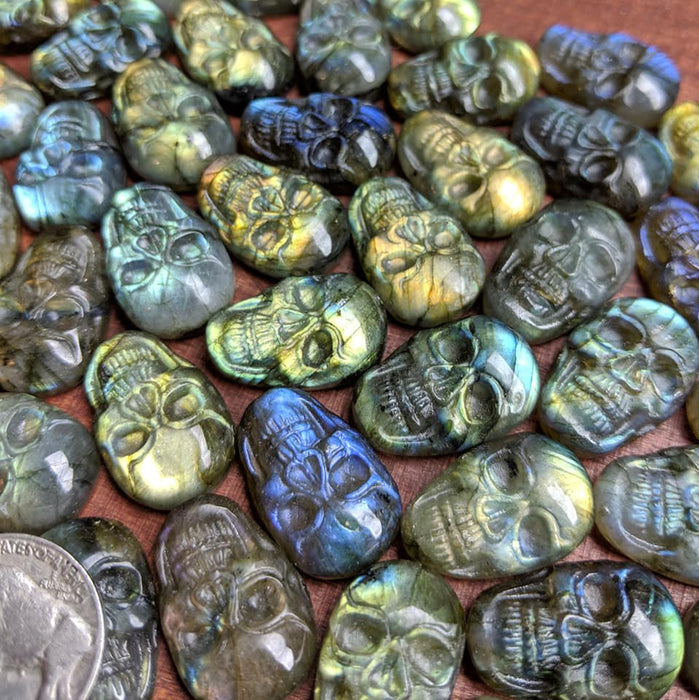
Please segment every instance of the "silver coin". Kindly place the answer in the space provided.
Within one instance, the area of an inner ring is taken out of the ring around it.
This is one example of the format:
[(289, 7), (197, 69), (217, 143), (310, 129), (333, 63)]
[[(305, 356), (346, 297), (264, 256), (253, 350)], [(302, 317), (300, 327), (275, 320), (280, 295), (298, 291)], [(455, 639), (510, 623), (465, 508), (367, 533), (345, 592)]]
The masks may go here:
[(104, 644), (104, 626), (101, 606), (95, 586), (85, 571), (71, 555), (59, 546), (42, 538), (24, 534), (2, 533), (0, 537), (0, 697), (15, 700), (83, 700), (88, 696), (99, 670)]

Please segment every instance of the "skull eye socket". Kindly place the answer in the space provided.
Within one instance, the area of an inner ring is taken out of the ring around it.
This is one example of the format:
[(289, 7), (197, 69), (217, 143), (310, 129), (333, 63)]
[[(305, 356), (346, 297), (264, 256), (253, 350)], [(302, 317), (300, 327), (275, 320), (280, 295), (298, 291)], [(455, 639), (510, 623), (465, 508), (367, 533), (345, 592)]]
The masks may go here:
[(364, 656), (372, 654), (378, 649), (386, 637), (386, 629), (384, 621), (368, 615), (359, 613), (350, 613), (343, 617), (335, 632), (335, 641), (339, 649), (348, 654)]
[(619, 317), (611, 317), (604, 320), (598, 327), (597, 334), (600, 340), (609, 346), (628, 352), (636, 350), (644, 340), (644, 334), (637, 326), (630, 321)]
[(83, 317), (83, 310), (79, 303), (72, 298), (56, 296), (50, 299), (42, 311), (40, 322), (45, 327), (64, 332), (72, 330), (78, 327)]
[(621, 584), (616, 576), (592, 573), (585, 577), (582, 583), (581, 600), (587, 614), (599, 622), (609, 622), (619, 619), (627, 609), (627, 604)]
[(137, 286), (143, 284), (153, 273), (153, 267), (149, 261), (142, 259), (138, 259), (127, 262), (121, 270), (120, 278), (121, 284), (125, 286)]
[(474, 102), (482, 109), (488, 109), (496, 107), (501, 100), (504, 93), (506, 93), (506, 86), (498, 75), (490, 75), (475, 86)]
[(355, 106), (351, 100), (343, 98), (335, 98), (333, 99), (320, 99), (318, 103), (319, 105), (319, 112), (328, 119), (336, 123), (340, 123), (349, 120), (355, 113)]
[(298, 284), (293, 287), (293, 301), (300, 311), (307, 312), (316, 312), (321, 308), (323, 301), (323, 294), (316, 284), (310, 282)]
[(26, 407), (15, 410), (7, 425), (5, 438), (10, 447), (16, 450), (20, 449), (24, 449), (36, 442), (40, 437), (43, 429), (44, 417), (40, 412), (32, 408)]
[(240, 39), (240, 45), (248, 50), (259, 51), (266, 45), (266, 37), (256, 28), (250, 28), (243, 32)]
[(437, 358), (441, 359), (444, 363), (454, 365), (471, 365), (477, 354), (477, 343), (475, 338), (469, 334), (462, 334), (456, 337), (446, 332), (433, 337), (431, 345)]
[(639, 129), (633, 125), (616, 120), (609, 125), (609, 136), (613, 143), (624, 145), (628, 144), (635, 140), (639, 133)]
[(96, 581), (97, 587), (103, 600), (108, 603), (128, 603), (133, 601), (139, 596), (141, 589), (141, 578), (137, 570), (126, 564), (120, 564), (114, 563), (96, 577)]
[(148, 441), (150, 434), (145, 428), (135, 423), (126, 422), (116, 428), (111, 436), (109, 443), (112, 451), (116, 457), (127, 457), (140, 451)]
[(530, 513), (521, 519), (518, 534), (518, 540), (521, 553), (524, 558), (533, 559), (539, 559), (546, 556), (555, 544), (555, 538), (550, 526), (550, 521), (544, 516), (537, 513)]
[(173, 390), (165, 399), (163, 403), (163, 415), (170, 421), (175, 422), (185, 420), (197, 415), (204, 407), (205, 401), (198, 391), (193, 386), (182, 386)]
[(546, 245), (568, 243), (576, 235), (577, 230), (568, 217), (564, 215), (556, 213), (547, 213), (539, 219), (537, 227), (537, 237)]
[(602, 153), (593, 153), (591, 156), (585, 159), (580, 169), (581, 176), (590, 183), (598, 183), (603, 182), (610, 177), (617, 171), (618, 163), (616, 157)]
[(286, 595), (282, 584), (278, 579), (268, 575), (264, 575), (252, 581), (244, 583), (239, 589), (240, 613), (242, 620), (250, 626), (257, 627), (272, 621), (285, 611), (286, 605)]
[(453, 654), (443, 641), (427, 631), (415, 630), (408, 635), (406, 641), (406, 651), (411, 667), (431, 686), (441, 686), (448, 682), (453, 672), (454, 666)]
[(499, 490), (507, 493), (516, 492), (520, 492), (528, 482), (526, 467), (518, 460), (513, 458), (511, 454), (507, 452), (501, 451), (487, 458), (484, 467), (485, 475), (493, 487)]
[(275, 249), (279, 243), (285, 239), (286, 235), (277, 221), (268, 221), (257, 227), (254, 233), (251, 237), (251, 241), (255, 247), (262, 251), (267, 251)]
[(638, 674), (638, 663), (625, 647), (607, 646), (593, 660), (589, 675), (593, 693), (598, 697), (607, 697), (611, 698), (622, 697), (632, 682), (637, 680)]
[(375, 26), (365, 21), (356, 25), (350, 30), (349, 35), (350, 43), (361, 46), (371, 44), (379, 40), (378, 32)]
[(466, 62), (473, 64), (477, 64), (490, 61), (493, 56), (493, 49), (489, 43), (482, 37), (473, 37), (471, 40), (462, 44), (461, 55)]
[(207, 243), (203, 235), (195, 231), (191, 231), (182, 234), (172, 243), (171, 250), (171, 255), (173, 260), (178, 262), (187, 263), (193, 262), (203, 257), (208, 249)]
[(343, 459), (329, 475), (329, 480), (335, 494), (343, 498), (347, 498), (360, 489), (371, 479), (371, 471), (366, 463), (354, 457), (350, 457)]
[(332, 357), (333, 351), (333, 340), (331, 334), (326, 330), (321, 329), (315, 332), (304, 341), (302, 352), (303, 361), (307, 366), (317, 368), (321, 367)]
[(456, 176), (452, 177), (447, 188), (449, 198), (455, 201), (468, 198), (478, 191), (483, 186), (483, 179), (477, 173), (464, 170), (459, 170)]
[(499, 399), (497, 394), (494, 389), (488, 381), (482, 378), (479, 378), (465, 390), (462, 396), (462, 408), (470, 423), (474, 423), (483, 426), (491, 426), (496, 422), (499, 411)]
[(191, 95), (181, 100), (177, 106), (177, 116), (184, 121), (196, 120), (210, 111), (210, 105), (208, 101), (197, 95)]
[(278, 508), (277, 515), (282, 529), (287, 532), (299, 532), (304, 530), (314, 524), (318, 509), (314, 502), (310, 499), (296, 494), (293, 499)]
[(660, 395), (666, 398), (671, 398), (679, 388), (682, 372), (680, 367), (673, 357), (664, 353), (655, 353), (651, 359), (650, 368), (651, 381)]
[(338, 136), (331, 137), (322, 139), (314, 145), (309, 155), (309, 159), (315, 166), (328, 168), (327, 167), (335, 165), (339, 159), (344, 147), (344, 139)]

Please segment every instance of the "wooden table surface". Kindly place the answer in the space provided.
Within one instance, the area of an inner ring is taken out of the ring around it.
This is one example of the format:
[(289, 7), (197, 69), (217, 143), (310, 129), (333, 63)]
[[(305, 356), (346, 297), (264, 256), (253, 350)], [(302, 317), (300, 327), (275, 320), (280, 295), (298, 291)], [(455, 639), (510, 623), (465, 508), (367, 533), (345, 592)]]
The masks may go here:
[[(481, 0), (482, 22), (476, 33), (495, 32), (535, 44), (548, 26), (557, 22), (597, 32), (624, 31), (670, 55), (683, 75), (678, 101), (699, 100), (699, 9), (694, 0), (634, 0), (628, 3), (617, 0), (557, 0), (550, 2), (531, 0)], [(123, 496), (103, 468), (90, 498), (80, 515), (118, 519), (133, 529), (152, 563), (153, 544), (166, 514), (137, 505)], [(262, 392), (230, 382), (217, 373), (209, 362), (202, 333), (186, 340), (168, 343), (174, 351), (205, 371), (223, 395), (237, 424), (248, 403)], [(582, 460), (593, 479), (610, 460), (628, 454), (645, 454), (667, 446), (688, 444), (692, 438), (682, 409), (655, 430), (627, 446), (598, 459)], [(451, 462), (452, 458), (405, 458), (385, 455), (383, 459), (399, 486), (404, 505)], [(189, 697), (175, 671), (164, 640), (160, 637), (155, 699), (172, 700)], [(326, 630), (328, 617), (346, 582), (325, 583), (307, 579), (321, 639)], [(78, 418), (87, 428), (92, 426), (92, 413), (81, 387), (48, 400)], [(237, 278), (234, 302), (253, 296), (273, 282), (234, 263)], [(566, 560), (621, 558), (608, 547), (595, 530)], [(235, 462), (217, 492), (237, 500), (249, 512), (250, 506), (239, 464)], [(331, 410), (350, 421), (351, 387), (314, 394)], [(462, 700), (489, 691), (462, 665), (453, 697)], [(699, 598), (699, 589), (663, 579), (682, 614)], [(292, 49), (299, 20), (290, 16), (267, 19), (272, 31)], [(466, 611), (477, 594), (493, 582), (474, 583), (449, 579)], [(543, 381), (563, 341), (559, 340), (534, 348)], [(410, 336), (413, 330), (390, 322), (386, 350), (387, 355)], [(331, 271), (361, 272), (351, 249), (345, 251)], [(478, 241), (489, 270), (503, 243)], [(28, 78), (28, 56), (6, 56), (0, 58)], [(633, 275), (619, 296), (641, 296), (645, 293), (637, 275)], [(130, 326), (123, 317), (113, 309), (109, 329), (110, 336)], [(678, 681), (665, 697), (678, 700), (696, 696)], [(312, 676), (290, 697), (298, 700), (312, 698), (313, 680)], [(1, 163), (6, 176), (13, 182), (16, 158)], [(399, 541), (391, 547), (385, 558), (404, 557)], [(537, 430), (534, 419), (520, 425), (517, 430)], [(394, 63), (402, 62), (407, 55), (395, 52)], [(109, 101), (104, 99), (97, 104), (108, 113)], [(24, 231), (23, 248), (30, 244), (31, 236)], [(238, 119), (232, 118), (233, 127), (238, 134)], [(477, 303), (473, 311), (481, 312)]]

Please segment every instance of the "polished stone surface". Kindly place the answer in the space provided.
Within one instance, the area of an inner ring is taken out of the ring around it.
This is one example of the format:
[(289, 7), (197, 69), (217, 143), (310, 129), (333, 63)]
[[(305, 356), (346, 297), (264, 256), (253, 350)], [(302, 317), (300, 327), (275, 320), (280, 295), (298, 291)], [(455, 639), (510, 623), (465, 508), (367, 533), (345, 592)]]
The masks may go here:
[(611, 546), (629, 558), (661, 575), (699, 587), (699, 446), (670, 447), (652, 454), (624, 456), (611, 461), (596, 479), (594, 490), (596, 527)]
[(646, 131), (602, 108), (590, 110), (554, 97), (534, 97), (518, 113), (512, 126), (511, 139), (541, 163), (549, 192), (553, 197), (568, 196), (592, 199), (617, 210), (626, 218), (633, 217), (662, 197), (670, 184), (672, 164), (666, 150), (659, 140)]
[(659, 126), (659, 137), (671, 157), (673, 168), (671, 187), (672, 191), (695, 205), (699, 205), (699, 103), (686, 101), (673, 107), (664, 114)]
[(176, 14), (173, 35), (178, 54), (187, 73), (195, 80), (214, 92), (228, 111), (240, 111), (251, 99), (283, 93), (290, 87), (294, 76), (294, 62), (292, 54), (272, 33), (261, 20), (248, 16), (224, 0), (184, 0)]
[(580, 561), (563, 564), (520, 577), (485, 590), (476, 599), (469, 611), (467, 623), (467, 645), (472, 663), (483, 680), (498, 691), (517, 697), (575, 698), (589, 700), (596, 698), (632, 698), (636, 700), (656, 700), (668, 690), (680, 670), (684, 647), (681, 617), (669, 593), (660, 581), (644, 568), (632, 563), (604, 561)]
[(36, 87), (27, 81), (20, 75), (4, 64), (0, 64), (0, 158), (14, 157), (29, 147), (32, 132), (39, 116), (45, 105), (43, 97)]
[(305, 574), (322, 579), (347, 578), (361, 573), (384, 554), (398, 531), (401, 512), (401, 502), (397, 487), (389, 473), (366, 440), (339, 417), (310, 395), (297, 389), (277, 388), (269, 390), (250, 404), (243, 415), (238, 432), (240, 455), (250, 493), (258, 515), (268, 531), (294, 564)]
[(699, 601), (696, 601), (687, 611), (684, 617), (685, 647), (685, 654), (682, 671), (682, 677), (695, 691), (699, 692)]
[(37, 534), (63, 521), (76, 516), (91, 494), (100, 467), (100, 459), (93, 437), (84, 426), (66, 412), (30, 395), (21, 393), (2, 393), (0, 399), (0, 532), (21, 532)]
[(383, 349), (387, 324), (385, 311), (379, 297), (369, 285), (350, 274), (337, 274), (287, 278), (256, 296), (236, 303), (213, 316), (207, 325), (206, 340), (208, 351), (216, 367), (225, 375), (239, 382), (267, 387), (292, 386), (307, 389), (321, 389), (348, 382), (377, 361)]
[(349, 217), (354, 245), (364, 274), (381, 298), (388, 312), (399, 322), (414, 326), (429, 327), (458, 319), (469, 309), (480, 292), (485, 280), (485, 262), (460, 222), (434, 205), (404, 180), (396, 177), (375, 177), (362, 184), (354, 194), (349, 207)]
[(524, 41), (489, 33), (483, 36), (451, 39), (438, 49), (423, 53), (393, 68), (388, 79), (388, 96), (393, 107), (404, 119), (424, 109), (440, 109), (455, 115), (465, 116), (472, 122), (480, 125), (510, 122), (520, 107), (536, 94), (539, 84), (539, 62), (533, 50)]
[(212, 490), (222, 480), (232, 463), (235, 451), (235, 428), (224, 400), (203, 372), (170, 350), (165, 344), (145, 333), (130, 331), (113, 336), (97, 348), (85, 375), (85, 391), (95, 414), (95, 438), (109, 472), (121, 490), (137, 502), (155, 509), (168, 510), (194, 497)]
[(163, 632), (181, 679), (194, 698), (205, 700), (283, 700), (309, 674), (316, 654), (315, 626), (310, 598), (300, 575), (282, 552), (232, 500), (213, 495), (190, 501), (169, 513), (158, 538), (155, 557), (159, 586), (159, 605)]
[(56, 229), (38, 236), (20, 258), (15, 268), (0, 284), (0, 386), (3, 390), (43, 395), (57, 394), (72, 388), (81, 382), (92, 354), (107, 332), (109, 308), (109, 289), (104, 267), (104, 255), (97, 238), (85, 228), (76, 226)]
[(672, 60), (657, 48), (646, 44), (625, 33), (596, 33), (555, 23), (541, 37), (537, 50), (542, 68), (542, 87), (550, 94), (568, 99), (591, 109), (604, 108), (644, 128), (656, 127), (664, 113), (671, 107), (679, 92), (680, 74)]
[(501, 319), (524, 336), (532, 344), (543, 343), (566, 333), (595, 314), (605, 302), (620, 290), (634, 269), (636, 261), (636, 242), (631, 230), (617, 212), (593, 200), (555, 200), (540, 211), (509, 238), (490, 271), (483, 290), (483, 308), (485, 313)]
[(471, 579), (487, 579), (524, 573), (555, 563), (576, 548), (591, 530), (593, 523), (592, 485), (584, 467), (572, 452), (550, 439), (535, 433), (520, 433), (486, 442), (465, 452), (443, 472), (425, 486), (405, 509), (401, 524), (402, 540), (408, 554), (430, 569), (447, 576)]
[(394, 158), (396, 139), (393, 126), (387, 115), (378, 107), (354, 98), (327, 93), (315, 93), (299, 99), (265, 98), (252, 101), (243, 113), (240, 126), (240, 149), (253, 157), (272, 164), (299, 170), (321, 184), (346, 188), (358, 185), (373, 176), (384, 174), (391, 166)]
[(93, 104), (74, 100), (54, 102), (42, 111), (36, 123), (28, 150), (20, 154), (15, 174), (14, 196), (24, 223), (33, 230), (38, 231), (54, 226), (73, 224), (95, 227), (110, 204), (113, 193), (126, 185), (126, 170), (117, 139), (109, 119)]
[(32, 52), (30, 67), (33, 81), (43, 93), (56, 100), (75, 99), (96, 99), (110, 94), (115, 77), (133, 62), (145, 57), (158, 57), (167, 50), (171, 41), (170, 27), (164, 14), (152, 0), (103, 0), (100, 4), (85, 9), (73, 17), (64, 30), (55, 34)]
[(114, 83), (112, 117), (127, 161), (141, 177), (155, 183), (167, 185), (178, 191), (196, 189), (201, 174), (216, 157), (235, 152), (235, 139), (229, 119), (211, 91), (192, 81), (174, 65), (158, 58), (145, 58), (130, 65)]
[(345, 209), (341, 202), (324, 188), (304, 175), (263, 163), (246, 156), (233, 154), (216, 159), (203, 173), (199, 183), (198, 200), (200, 211), (213, 225), (231, 254), (259, 272), (275, 278), (312, 274), (321, 271), (335, 261), (345, 247), (349, 238), (349, 226)]
[(398, 158), (403, 172), (412, 185), (430, 200), (459, 219), (471, 235), (487, 238), (499, 238), (507, 235), (534, 215), (543, 201), (545, 186), (543, 174), (537, 162), (508, 140), (498, 130), (475, 126), (467, 119), (436, 110), (424, 110), (405, 121), (398, 142)]
[(686, 409), (687, 418), (691, 429), (695, 437), (699, 442), (699, 383), (696, 383), (687, 398)]
[(74, 15), (86, 8), (91, 4), (90, 0), (0, 0), (0, 51), (6, 52), (26, 50), (46, 39), (66, 26)]
[(671, 306), (684, 316), (699, 335), (699, 211), (696, 207), (677, 197), (667, 197), (648, 209), (637, 223), (640, 246), (637, 252), (638, 269), (653, 297)]
[(428, 456), (461, 452), (486, 440), (500, 437), (529, 416), (536, 404), (540, 386), (539, 371), (531, 349), (521, 336), (500, 321), (486, 316), (471, 316), (462, 320), (418, 332), (380, 364), (364, 373), (356, 384), (353, 405), (354, 421), (375, 448), (393, 454)]
[(547, 434), (582, 455), (607, 453), (650, 431), (681, 407), (694, 383), (699, 364), (699, 341), (686, 320), (670, 307), (652, 299), (625, 297), (609, 301), (594, 318), (580, 325), (571, 333), (557, 358), (541, 391), (539, 414), (540, 425)]
[(94, 583), (102, 605), (105, 627), (105, 645), (99, 672), (89, 700), (114, 700), (121, 698), (132, 700), (146, 700), (152, 697), (155, 684), (157, 652), (157, 614), (154, 583), (145, 554), (136, 536), (121, 522), (98, 517), (87, 517), (68, 521), (54, 527), (41, 536), (65, 548), (83, 566)]
[(11, 271), (16, 261), (19, 252), (21, 233), (21, 220), (13, 197), (12, 190), (5, 176), (0, 173), (0, 279)]
[(101, 225), (102, 238), (105, 247), (107, 271), (116, 300), (136, 327), (162, 338), (178, 338), (202, 327), (214, 313), (227, 306), (233, 298), (235, 277), (230, 257), (214, 228), (192, 210), (168, 187), (146, 183), (138, 183), (116, 193)]
[(464, 643), (464, 619), (462, 607), (456, 595), (445, 580), (414, 562), (402, 560), (380, 562), (350, 583), (336, 603), (320, 651), (314, 696), (315, 700), (334, 700), (338, 698), (410, 698), (446, 700), (450, 697), (462, 659)]

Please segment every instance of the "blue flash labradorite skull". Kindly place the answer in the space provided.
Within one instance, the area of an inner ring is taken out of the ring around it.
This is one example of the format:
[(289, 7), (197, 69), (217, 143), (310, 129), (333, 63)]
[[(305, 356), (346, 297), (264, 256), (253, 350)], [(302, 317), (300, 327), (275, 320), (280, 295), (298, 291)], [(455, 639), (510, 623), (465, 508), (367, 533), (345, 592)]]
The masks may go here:
[(538, 164), (496, 130), (472, 125), (468, 120), (438, 110), (424, 110), (406, 120), (401, 131), (398, 144), (398, 156), (402, 170), (412, 185), (426, 197), (458, 218), (471, 235), (492, 238), (506, 236), (534, 215), (542, 203), (544, 194), (544, 177)]
[(659, 137), (671, 157), (673, 169), (671, 188), (676, 194), (695, 205), (699, 205), (699, 104), (695, 102), (682, 102), (669, 110), (664, 114), (659, 126)]
[(178, 10), (174, 27), (174, 37), (177, 50), (186, 70), (191, 77), (213, 91), (229, 111), (241, 109), (252, 99), (269, 95), (279, 94), (287, 90), (293, 80), (294, 64), (292, 54), (271, 32), (262, 21), (248, 16), (224, 0), (185, 0)]
[(537, 50), (542, 66), (541, 84), (550, 94), (571, 100), (591, 109), (604, 108), (642, 127), (649, 128), (656, 126), (662, 116), (672, 105), (679, 91), (680, 75), (672, 60), (653, 46), (649, 46), (626, 34), (620, 33), (594, 33), (557, 24), (550, 27), (541, 38)]
[(0, 279), (11, 271), (14, 265), (19, 251), (21, 232), (21, 220), (13, 197), (11, 188), (4, 175), (0, 174)]
[(402, 117), (408, 117), (424, 109), (441, 109), (452, 114), (465, 115), (475, 124), (491, 124), (511, 120), (519, 108), (536, 93), (539, 82), (539, 64), (535, 53), (525, 42), (490, 33), (479, 37), (451, 39), (436, 50), (424, 53), (393, 68), (389, 76), (388, 93), (392, 105)]
[(419, 53), (437, 49), (449, 40), (458, 37), (469, 37), (477, 28), (480, 22), (480, 10), (475, 0), (377, 0), (380, 11), (391, 37), (395, 43), (413, 53)]
[(699, 335), (699, 209), (677, 197), (667, 197), (649, 208), (639, 222), (638, 230), (640, 245), (637, 255), (638, 268), (653, 297), (675, 308), (690, 324)]
[(56, 34), (34, 51), (31, 57), (31, 72), (34, 83), (46, 94), (55, 99), (83, 98), (88, 99), (103, 97), (109, 93), (115, 78), (131, 63), (147, 56), (159, 56), (168, 48), (171, 38), (170, 29), (164, 13), (150, 0), (105, 0), (98, 5), (87, 8), (75, 16), (64, 30)]
[(699, 364), (699, 341), (684, 318), (665, 304), (646, 298), (618, 298), (607, 303), (595, 317), (579, 326), (572, 332), (557, 359), (541, 392), (539, 418), (542, 429), (552, 437), (582, 455), (606, 453), (648, 432), (675, 412), (684, 402), (694, 383)]
[(0, 48), (3, 52), (14, 50), (25, 50), (39, 43), (65, 27), (73, 16), (90, 5), (90, 0), (0, 0)]
[(355, 98), (339, 96), (331, 93), (316, 93), (296, 100), (280, 98), (261, 98), (250, 103), (242, 116), (240, 130), (241, 149), (250, 155), (271, 164), (301, 171), (320, 184), (346, 187), (360, 184), (371, 177), (385, 173), (391, 166), (395, 152), (395, 134), (388, 116), (378, 108)]
[(672, 165), (667, 152), (658, 139), (646, 131), (602, 108), (590, 110), (553, 97), (535, 97), (520, 109), (514, 121), (511, 136), (514, 142), (540, 162), (545, 175), (549, 192), (555, 196), (568, 196), (592, 199), (615, 209), (626, 218), (633, 217), (662, 197), (670, 184)]
[(595, 522), (598, 529), (611, 545), (626, 556), (660, 574), (693, 585), (699, 585), (699, 459), (699, 446), (669, 448), (652, 454), (622, 457), (610, 462), (600, 474), (595, 484)]
[(166, 520), (156, 545), (155, 559), (160, 587), (159, 603), (162, 628), (176, 667), (188, 690), (197, 698), (229, 698), (233, 700), (284, 700), (311, 670), (316, 651), (315, 628), (310, 598), (300, 575), (273, 541), (230, 499), (212, 495), (193, 500), (172, 511)]
[(431, 569), (448, 576), (470, 579), (494, 578), (528, 572), (558, 561), (579, 545), (593, 526), (592, 486), (583, 466), (572, 452), (550, 439), (534, 433), (519, 433), (487, 442), (465, 452), (444, 472), (424, 487), (406, 509), (401, 524), (403, 542), (409, 555)]
[(391, 52), (388, 35), (380, 19), (371, 13), (342, 3), (333, 3), (302, 23), (297, 36), (296, 55), (302, 75), (318, 90), (343, 95), (360, 96), (370, 94), (384, 84), (391, 67)]
[(398, 529), (401, 507), (398, 489), (388, 472), (364, 438), (310, 395), (296, 389), (278, 388), (268, 391), (249, 405), (241, 421), (239, 432), (239, 449), (248, 485), (258, 513), (268, 531), (299, 569), (310, 576), (329, 579), (355, 576), (380, 558), (392, 541)]
[(262, 273), (274, 277), (311, 274), (323, 270), (340, 255), (350, 237), (346, 211), (339, 199), (304, 175), (269, 165), (240, 154), (217, 158), (203, 173), (199, 183), (198, 198), (200, 211), (214, 226), (231, 254)]
[(156, 676), (157, 634), (157, 616), (154, 584), (145, 554), (134, 534), (120, 522), (97, 517), (69, 520), (44, 533), (42, 537), (58, 544), (75, 557), (93, 581), (101, 601), (105, 625), (105, 644), (98, 676), (89, 696), (94, 700), (107, 700), (115, 698), (142, 700), (152, 697)]
[(501, 251), (484, 286), (483, 305), (485, 313), (501, 319), (518, 331), (532, 344), (542, 343), (564, 334), (597, 312), (605, 302), (621, 289), (635, 266), (635, 240), (628, 226), (617, 212), (594, 201), (569, 199), (552, 202), (516, 232)]
[(18, 74), (4, 64), (0, 64), (0, 158), (6, 158), (15, 156), (29, 147), (32, 132), (39, 116), (45, 105), (42, 95), (35, 87)]
[(531, 349), (521, 336), (500, 321), (486, 316), (473, 316), (432, 329), (420, 331), (380, 364), (364, 373), (356, 384), (353, 408), (355, 422), (374, 447), (387, 453), (409, 455), (436, 455), (463, 451), (488, 439), (500, 437), (529, 416), (536, 403), (540, 384), (538, 368)]
[(12, 273), (5, 278), (0, 286), (0, 386), (3, 390), (45, 395), (60, 393), (80, 384), (94, 350), (106, 334), (109, 309), (109, 289), (104, 267), (103, 252), (96, 238), (84, 227), (69, 227), (55, 230), (39, 235), (21, 257)]
[(622, 698), (630, 700), (657, 700), (668, 690), (679, 672), (684, 650), (682, 621), (669, 593), (662, 583), (644, 568), (632, 563), (604, 561), (580, 561), (557, 565), (487, 589), (477, 597), (468, 614), (467, 627), (467, 644), (472, 663), (483, 680), (498, 691), (516, 697), (577, 698), (584, 700), (603, 698)]
[(27, 394), (19, 393), (3, 393), (0, 397), (0, 520), (0, 532), (23, 532), (37, 534), (65, 520), (74, 517), (88, 499), (100, 468), (99, 454), (91, 434), (76, 420), (62, 410)]
[(52, 104), (43, 110), (36, 124), (28, 150), (19, 155), (16, 172), (16, 182), (13, 189), (18, 208), (26, 225), (36, 231), (53, 226), (76, 224), (90, 227), (97, 225), (108, 207), (114, 192), (126, 185), (126, 171), (117, 140), (109, 120), (99, 109), (90, 103), (70, 100)]
[(202, 372), (175, 354), (161, 342), (148, 334), (133, 331), (119, 334), (102, 343), (96, 350), (85, 376), (85, 392), (95, 412), (95, 438), (107, 467), (118, 486), (131, 498), (149, 507), (166, 510), (215, 488), (230, 467), (234, 454), (234, 426), (223, 398)]
[(114, 83), (112, 114), (125, 156), (130, 165), (141, 177), (152, 182), (169, 186), (178, 191), (196, 189), (200, 176), (210, 162), (219, 156), (235, 152), (235, 140), (229, 120), (212, 92), (192, 81), (173, 65), (159, 58), (145, 58), (130, 65)]
[(215, 364), (221, 372), (239, 382), (269, 387), (288, 386), (310, 389), (328, 388), (352, 379), (377, 361), (383, 349), (387, 326), (385, 311), (379, 297), (368, 284), (349, 274), (338, 274), (288, 278), (252, 298), (236, 303), (213, 316), (207, 325), (206, 334), (207, 348)]
[(453, 689), (464, 648), (464, 620), (462, 607), (453, 591), (445, 580), (414, 562), (402, 560), (380, 562), (350, 583), (339, 599), (331, 615), (328, 630), (321, 646), (314, 696), (315, 700), (333, 700), (339, 698), (389, 698), (399, 700), (411, 698), (429, 698), (435, 700), (449, 700)]
[(117, 301), (137, 327), (165, 339), (180, 337), (204, 325), (213, 314), (228, 305), (233, 297), (234, 275), (232, 264), (225, 248), (212, 227), (197, 215), (168, 187), (139, 182), (134, 187), (118, 191), (102, 221), (102, 235), (106, 250), (107, 270)]
[(355, 193), (350, 204), (349, 216), (353, 239), (365, 275), (381, 298), (390, 314), (400, 322), (425, 328), (460, 318), (471, 306), (480, 292), (485, 279), (485, 262), (459, 221), (435, 206), (404, 181), (396, 177), (376, 177), (362, 184)]

